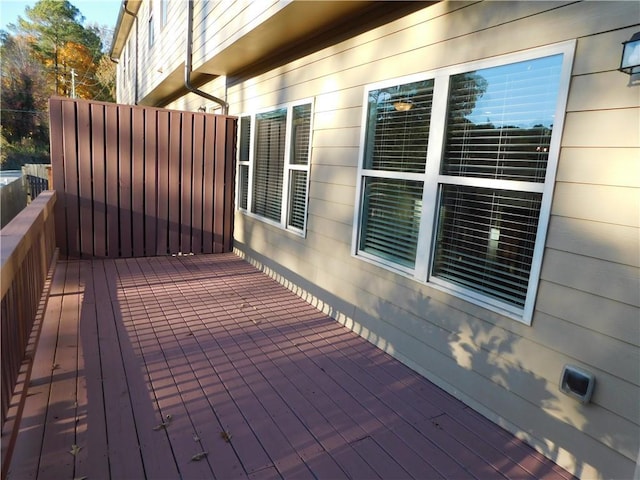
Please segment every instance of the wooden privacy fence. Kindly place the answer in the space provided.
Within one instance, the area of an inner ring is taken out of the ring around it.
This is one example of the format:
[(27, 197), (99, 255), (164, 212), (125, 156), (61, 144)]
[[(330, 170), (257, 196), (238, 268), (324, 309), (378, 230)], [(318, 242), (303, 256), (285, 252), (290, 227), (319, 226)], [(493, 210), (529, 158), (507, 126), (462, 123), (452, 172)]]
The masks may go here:
[(186, 253), (217, 253), (230, 251), (232, 247), (234, 172), (236, 117), (189, 112), (172, 111), (146, 107), (111, 104), (64, 98), (51, 98), (50, 105), (51, 159), (53, 171), (53, 187), (59, 195), (56, 217), (56, 238), (62, 254), (70, 256), (133, 257)]

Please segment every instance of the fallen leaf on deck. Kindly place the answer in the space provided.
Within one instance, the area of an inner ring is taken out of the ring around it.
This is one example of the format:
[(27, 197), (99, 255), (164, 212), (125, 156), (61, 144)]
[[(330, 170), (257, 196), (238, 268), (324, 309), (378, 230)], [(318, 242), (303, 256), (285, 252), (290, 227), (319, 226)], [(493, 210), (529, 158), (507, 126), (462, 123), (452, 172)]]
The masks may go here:
[(222, 437), (225, 442), (229, 443), (231, 440), (232, 436), (229, 432), (225, 431), (221, 431), (223, 432), (220, 432), (220, 436)]
[(75, 444), (73, 444), (69, 453), (75, 456), (76, 455), (80, 452), (81, 449), (82, 448)]
[(154, 427), (153, 428), (154, 431), (158, 431), (169, 426), (171, 422), (172, 418), (171, 414), (167, 415), (166, 414), (165, 421), (159, 424)]
[(203, 451), (192, 456), (191, 459), (193, 461), (199, 461), (206, 457), (208, 453)]

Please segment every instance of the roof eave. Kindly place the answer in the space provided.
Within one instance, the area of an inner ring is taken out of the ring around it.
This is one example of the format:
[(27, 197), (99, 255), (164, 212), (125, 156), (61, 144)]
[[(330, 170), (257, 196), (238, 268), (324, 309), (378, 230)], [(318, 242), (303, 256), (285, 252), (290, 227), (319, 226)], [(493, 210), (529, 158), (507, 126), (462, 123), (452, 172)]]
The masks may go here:
[(119, 58), (123, 50), (132, 27), (134, 23), (134, 19), (138, 12), (142, 3), (142, 0), (123, 0), (121, 4), (114, 32), (110, 54), (110, 58), (115, 59)]

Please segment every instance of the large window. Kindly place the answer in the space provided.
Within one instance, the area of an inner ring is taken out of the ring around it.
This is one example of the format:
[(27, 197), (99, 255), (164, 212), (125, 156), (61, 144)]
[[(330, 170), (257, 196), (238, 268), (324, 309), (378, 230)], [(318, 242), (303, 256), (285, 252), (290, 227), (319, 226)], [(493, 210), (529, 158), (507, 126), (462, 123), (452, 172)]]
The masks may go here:
[(237, 203), (239, 209), (282, 227), (301, 234), (305, 233), (307, 210), (307, 196), (309, 176), (312, 105), (307, 101), (251, 115), (241, 116), (239, 133)]
[(527, 323), (531, 320), (549, 214), (574, 45), (570, 42), (520, 54), (439, 70), (432, 73), (370, 86), (366, 91), (362, 157), (359, 171), (357, 213), (354, 228), (354, 252), (357, 256), (396, 270)]

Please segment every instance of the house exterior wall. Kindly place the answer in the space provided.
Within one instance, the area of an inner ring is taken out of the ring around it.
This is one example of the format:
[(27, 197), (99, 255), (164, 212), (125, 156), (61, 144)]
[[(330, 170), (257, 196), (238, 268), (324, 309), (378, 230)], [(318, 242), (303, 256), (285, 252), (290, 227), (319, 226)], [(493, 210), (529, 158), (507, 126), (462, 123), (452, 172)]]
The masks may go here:
[[(150, 94), (152, 90), (172, 76), (178, 79), (173, 82), (182, 82), (184, 78), (184, 67), (186, 51), (186, 3), (167, 0), (142, 1), (137, 12), (125, 45), (118, 59), (117, 74), (117, 103), (136, 104)], [(153, 29), (153, 43), (149, 41), (149, 29)], [(166, 23), (162, 19), (162, 11), (166, 7)]]
[[(232, 115), (251, 113), (307, 98), (313, 98), (313, 130), (306, 235), (295, 234), (237, 210), (234, 235), (236, 251), (364, 337), (520, 437), (581, 478), (631, 478), (636, 465), (640, 440), (640, 302), (639, 295), (640, 239), (640, 86), (628, 86), (629, 77), (617, 71), (622, 43), (639, 30), (640, 6), (635, 2), (442, 2), (254, 76), (217, 79), (201, 89), (227, 98)], [(352, 243), (361, 142), (364, 89), (368, 84), (567, 41), (575, 41), (575, 52), (546, 241), (531, 326), (354, 256)], [(596, 374), (596, 387), (591, 403), (582, 405), (558, 390), (559, 377), (564, 364), (575, 364)], [(191, 93), (170, 103), (167, 108), (197, 109), (203, 101)], [(210, 2), (211, 13), (227, 19), (230, 39), (251, 22), (229, 25), (235, 20)], [(203, 46), (195, 52), (196, 64), (204, 61), (216, 45)], [(254, 19), (279, 6), (265, 3)], [(208, 32), (210, 18), (195, 30)]]

